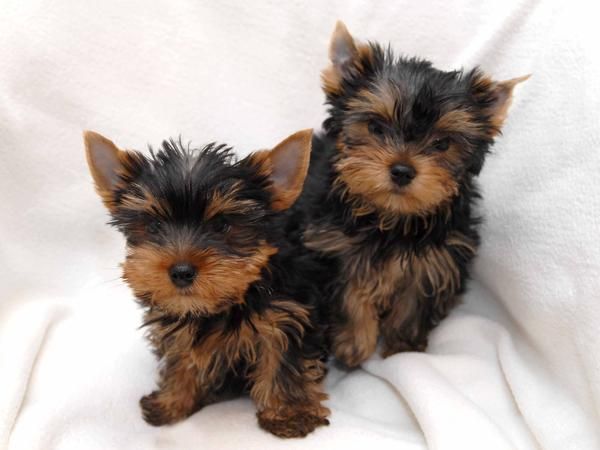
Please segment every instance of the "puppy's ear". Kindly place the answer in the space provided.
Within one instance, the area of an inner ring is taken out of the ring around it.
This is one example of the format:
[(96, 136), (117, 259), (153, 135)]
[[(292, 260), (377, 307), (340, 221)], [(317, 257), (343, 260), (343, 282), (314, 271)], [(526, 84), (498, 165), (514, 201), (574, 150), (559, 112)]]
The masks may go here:
[(358, 49), (353, 38), (342, 21), (338, 21), (330, 41), (329, 54), (329, 58), (335, 68), (341, 72), (359, 56)]
[(272, 197), (271, 206), (273, 210), (280, 211), (287, 209), (296, 201), (302, 190), (309, 166), (312, 141), (312, 129), (306, 129), (293, 134), (277, 145), (273, 149), (254, 153), (249, 158), (252, 163), (258, 166), (260, 171), (267, 175), (271, 182), (270, 189)]
[(114, 209), (114, 192), (118, 186), (121, 179), (121, 175), (125, 173), (125, 164), (127, 160), (127, 152), (118, 149), (113, 142), (98, 133), (91, 131), (84, 131), (83, 135), (87, 161), (98, 193), (109, 210)]
[(489, 117), (493, 127), (493, 137), (499, 133), (507, 117), (509, 108), (512, 102), (513, 93), (515, 86), (527, 80), (531, 75), (527, 75), (499, 82), (494, 81), (489, 77), (479, 72), (474, 78), (472, 86), (474, 96)]
[(367, 54), (369, 51), (369, 46), (357, 44), (342, 21), (338, 21), (331, 37), (329, 49), (329, 58), (331, 62), (331, 66), (324, 70), (322, 74), (323, 88), (327, 94), (331, 94), (338, 93), (341, 89), (341, 85), (344, 78), (348, 78), (360, 70), (360, 63), (361, 53)]

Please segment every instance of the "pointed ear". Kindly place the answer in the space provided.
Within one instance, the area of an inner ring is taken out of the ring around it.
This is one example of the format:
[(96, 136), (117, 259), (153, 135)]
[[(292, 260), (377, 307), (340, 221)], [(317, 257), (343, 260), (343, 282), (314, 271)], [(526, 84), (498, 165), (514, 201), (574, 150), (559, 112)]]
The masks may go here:
[(361, 68), (360, 63), (361, 54), (366, 55), (370, 51), (368, 45), (358, 45), (348, 31), (343, 22), (338, 21), (330, 41), (329, 52), (329, 58), (332, 64), (322, 72), (322, 76), (323, 88), (327, 94), (332, 94), (337, 93), (341, 90), (342, 80), (349, 77)]
[(496, 83), (493, 90), (494, 96), (494, 100), (488, 109), (491, 113), (492, 121), (499, 130), (503, 125), (508, 113), (513, 97), (513, 91), (515, 86), (527, 80), (531, 75), (527, 75), (511, 79)]
[(494, 135), (499, 133), (506, 119), (512, 100), (515, 86), (525, 81), (530, 78), (531, 74), (499, 82), (495, 82), (490, 78), (482, 74), (475, 78), (473, 85), (475, 96), (482, 104), (486, 112), (490, 117), (495, 130)]
[(269, 156), (271, 167), (270, 178), (272, 182), (272, 191), (273, 197), (272, 204), (272, 208), (276, 210), (284, 210), (290, 207), (294, 203), (301, 193), (308, 170), (312, 145), (312, 128), (294, 133), (272, 149)]
[(359, 53), (353, 38), (342, 21), (338, 21), (330, 41), (329, 53), (329, 57), (334, 67), (341, 71), (350, 63), (358, 57)]
[(124, 172), (124, 163), (126, 159), (126, 152), (118, 149), (113, 142), (101, 135), (92, 131), (84, 131), (83, 135), (88, 165), (96, 186), (96, 190), (109, 210), (114, 208), (113, 198), (115, 190), (120, 180), (120, 174)]
[(281, 211), (287, 209), (294, 203), (301, 193), (308, 169), (312, 144), (312, 128), (294, 133), (276, 146), (271, 150), (256, 152), (250, 156), (250, 160), (259, 167), (261, 171), (267, 174), (271, 182), (270, 188), (272, 196), (271, 206), (274, 211)]

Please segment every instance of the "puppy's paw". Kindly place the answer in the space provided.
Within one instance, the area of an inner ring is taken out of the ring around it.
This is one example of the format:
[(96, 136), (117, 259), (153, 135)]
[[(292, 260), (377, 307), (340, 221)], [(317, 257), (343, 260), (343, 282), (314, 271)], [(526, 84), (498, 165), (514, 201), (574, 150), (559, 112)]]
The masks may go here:
[(358, 366), (363, 362), (368, 359), (375, 350), (376, 344), (375, 340), (364, 340), (358, 339), (354, 336), (348, 333), (344, 333), (337, 336), (334, 342), (334, 354), (337, 360), (339, 361), (349, 368), (353, 368)]
[(189, 415), (189, 411), (181, 405), (179, 405), (171, 399), (169, 400), (167, 395), (159, 391), (155, 391), (150, 394), (145, 396), (140, 399), (140, 404), (142, 411), (142, 416), (147, 423), (154, 426), (159, 426), (174, 423), (188, 416)]
[(291, 438), (304, 437), (316, 429), (317, 427), (329, 425), (329, 421), (327, 418), (329, 411), (327, 408), (321, 407), (317, 410), (292, 412), (288, 414), (271, 414), (267, 411), (257, 413), (259, 425), (264, 429), (277, 436), (283, 438)]

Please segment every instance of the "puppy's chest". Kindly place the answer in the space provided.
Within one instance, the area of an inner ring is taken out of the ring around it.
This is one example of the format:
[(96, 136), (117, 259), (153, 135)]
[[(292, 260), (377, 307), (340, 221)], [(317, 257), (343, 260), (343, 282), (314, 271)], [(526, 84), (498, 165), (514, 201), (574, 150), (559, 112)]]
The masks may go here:
[(167, 360), (174, 355), (185, 355), (191, 363), (198, 367), (208, 367), (217, 360), (222, 360), (232, 364), (239, 362), (252, 362), (256, 359), (259, 334), (249, 325), (244, 323), (234, 329), (230, 329), (223, 327), (216, 327), (212, 329), (203, 329), (201, 325), (190, 324), (172, 333), (168, 330), (156, 329), (149, 338), (159, 345), (159, 355)]
[(400, 254), (393, 254), (381, 259), (373, 258), (368, 251), (358, 251), (341, 263), (345, 270), (341, 275), (341, 282), (340, 290), (346, 299), (355, 298), (373, 304), (381, 314), (387, 311), (396, 297), (405, 296), (407, 292), (414, 291), (415, 281), (409, 258)]
[(263, 311), (254, 313), (240, 319), (218, 321), (204, 327), (202, 323), (191, 323), (173, 333), (167, 328), (155, 327), (149, 337), (157, 346), (159, 355), (167, 358), (175, 354), (186, 354), (194, 365), (201, 368), (217, 366), (225, 368), (233, 368), (236, 364), (241, 362), (249, 366), (255, 365), (261, 358), (282, 355), (288, 347), (290, 340), (300, 339), (309, 323), (309, 312), (302, 304), (289, 300), (277, 300), (271, 302), (271, 306)]
[(416, 256), (400, 249), (381, 248), (373, 245), (360, 235), (350, 236), (341, 229), (333, 226), (325, 228), (309, 228), (305, 235), (305, 245), (313, 250), (338, 259), (340, 268), (337, 278), (338, 293), (345, 297), (352, 297), (374, 303), (378, 308), (386, 309), (393, 297), (399, 293), (413, 289), (415, 283), (413, 267), (415, 263)]
[(394, 301), (404, 301), (416, 297), (437, 303), (448, 296), (461, 292), (468, 265), (475, 255), (478, 245), (477, 236), (469, 235), (456, 230), (448, 231), (442, 241), (421, 245), (417, 250), (405, 245), (399, 245), (387, 236), (381, 241), (374, 243), (372, 237), (364, 234), (349, 235), (340, 228), (328, 224), (320, 227), (310, 226), (305, 234), (305, 245), (314, 250), (337, 259), (339, 266), (336, 282), (337, 294), (344, 303), (353, 302), (373, 302), (380, 312), (384, 312)]

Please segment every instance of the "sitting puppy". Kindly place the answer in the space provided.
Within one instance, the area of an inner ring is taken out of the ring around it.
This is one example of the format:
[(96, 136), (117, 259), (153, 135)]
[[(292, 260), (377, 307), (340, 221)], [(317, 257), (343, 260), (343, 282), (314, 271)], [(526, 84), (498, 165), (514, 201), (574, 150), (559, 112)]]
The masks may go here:
[(88, 163), (98, 191), (112, 218), (110, 223), (119, 229), (127, 238), (127, 254), (123, 267), (123, 277), (145, 310), (145, 325), (149, 327), (148, 338), (161, 362), (158, 389), (140, 400), (144, 419), (153, 426), (173, 423), (228, 394), (237, 394), (247, 389), (256, 404), (259, 425), (280, 437), (301, 437), (327, 422), (329, 410), (320, 403), (327, 398), (319, 385), (324, 375), (324, 335), (319, 293), (306, 280), (318, 279), (323, 272), (303, 250), (291, 245), (283, 234), (283, 212), (293, 204), (301, 191), (309, 163), (312, 130), (305, 130), (292, 135), (270, 151), (260, 151), (234, 163), (231, 148), (212, 144), (194, 152), (176, 142), (164, 142), (161, 149), (148, 158), (138, 152), (120, 150), (109, 140), (93, 132), (84, 133)]
[(326, 135), (314, 140), (309, 173), (303, 194), (292, 212), (307, 247), (319, 252), (328, 263), (334, 278), (334, 307), (333, 352), (340, 361), (351, 367), (360, 364), (374, 352), (381, 334), (384, 357), (401, 351), (426, 349), (428, 333), (447, 315), (465, 289), (469, 265), (479, 245), (478, 220), (472, 210), (474, 201), (479, 197), (474, 179), (481, 171), (485, 156), (505, 121), (514, 87), (528, 77), (496, 82), (479, 70), (442, 72), (426, 61), (396, 57), (376, 43), (357, 44), (343, 24), (338, 22), (330, 44), (331, 66), (321, 74), (330, 114), (324, 123)]

